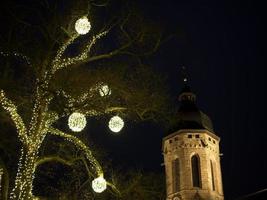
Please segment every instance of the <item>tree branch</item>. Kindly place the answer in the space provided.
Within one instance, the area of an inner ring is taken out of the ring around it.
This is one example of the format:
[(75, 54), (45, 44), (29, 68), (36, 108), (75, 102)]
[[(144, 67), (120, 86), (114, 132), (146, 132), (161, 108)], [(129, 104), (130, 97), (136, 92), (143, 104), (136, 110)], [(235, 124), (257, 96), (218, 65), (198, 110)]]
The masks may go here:
[(111, 188), (115, 193), (119, 195), (120, 198), (122, 195), (120, 191), (119, 191), (115, 185), (107, 181), (107, 185), (111, 187)]
[(97, 3), (93, 1), (89, 2), (94, 6), (99, 7), (103, 7), (107, 6), (110, 0), (106, 0), (105, 2), (101, 3)]
[(28, 140), (26, 128), (24, 123), (21, 117), (17, 112), (17, 109), (13, 102), (6, 97), (4, 91), (2, 90), (0, 90), (0, 102), (3, 108), (8, 112), (18, 131), (18, 134), (19, 138), (23, 144), (27, 144)]
[(97, 173), (97, 176), (99, 176), (103, 174), (103, 173), (102, 169), (97, 160), (93, 157), (92, 153), (89, 149), (81, 140), (74, 136), (69, 134), (67, 134), (55, 128), (51, 127), (49, 129), (49, 133), (50, 133), (57, 136), (61, 137), (68, 141), (72, 143), (78, 148), (83, 151), (85, 155), (87, 160), (93, 165)]
[(116, 111), (124, 111), (128, 109), (125, 107), (110, 107), (106, 109), (105, 112), (106, 113), (108, 113)]
[[(120, 196), (121, 196), (121, 194), (119, 190), (117, 189), (115, 185), (109, 182), (107, 182), (107, 185), (110, 186), (113, 191)], [(91, 173), (87, 164), (85, 160), (83, 158), (82, 160), (84, 165), (85, 165), (88, 175), (88, 176), (92, 176), (92, 173)], [(87, 180), (83, 183), (79, 189), (79, 192), (83, 186), (84, 187), (87, 183), (88, 183), (89, 179)]]
[(77, 34), (75, 34), (69, 38), (59, 49), (56, 55), (54, 60), (52, 62), (52, 74), (53, 74), (60, 68), (61, 62), (61, 58), (65, 51), (72, 42), (77, 38), (78, 38), (79, 35)]
[(112, 51), (107, 53), (94, 56), (90, 57), (89, 57), (83, 61), (85, 62), (83, 63), (88, 63), (90, 62), (99, 60), (104, 59), (110, 58), (116, 55), (120, 54), (124, 54), (124, 51), (123, 50), (129, 47), (134, 42), (132, 41), (129, 42), (118, 49), (116, 49)]
[(2, 199), (4, 200), (8, 200), (9, 183), (10, 182), (9, 178), (9, 174), (5, 164), (1, 159), (0, 157), (0, 185), (1, 183), (0, 188), (0, 197), (4, 198)]
[(68, 67), (68, 66), (76, 64), (80, 62), (84, 63), (88, 57), (88, 53), (96, 42), (97, 40), (104, 36), (109, 32), (107, 31), (103, 31), (93, 37), (88, 43), (84, 49), (78, 56), (71, 58), (65, 58), (61, 59), (62, 56), (67, 47), (79, 36), (74, 36), (77, 37), (72, 40), (73, 39), (71, 39), (64, 44), (60, 49), (53, 63), (52, 72), (52, 74), (61, 69)]
[(12, 57), (18, 58), (24, 60), (28, 65), (32, 65), (31, 64), (30, 58), (25, 55), (21, 54), (23, 53), (13, 52), (6, 52), (0, 51), (0, 55), (2, 55), (4, 57), (9, 57), (14, 56)]
[(47, 162), (58, 162), (63, 164), (66, 165), (70, 166), (74, 164), (74, 162), (81, 159), (82, 158), (77, 158), (69, 160), (67, 160), (56, 155), (57, 156), (46, 156), (38, 159), (35, 164), (35, 167), (39, 167), (38, 166), (43, 164)]

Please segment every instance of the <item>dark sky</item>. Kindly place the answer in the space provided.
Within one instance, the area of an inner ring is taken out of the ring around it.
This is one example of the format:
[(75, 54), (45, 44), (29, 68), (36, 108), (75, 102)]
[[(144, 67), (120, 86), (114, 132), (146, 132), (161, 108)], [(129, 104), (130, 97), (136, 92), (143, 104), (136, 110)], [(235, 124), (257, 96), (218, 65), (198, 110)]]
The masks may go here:
[[(266, 26), (264, 5), (252, 0), (236, 1), (209, 1), (171, 0), (167, 1), (151, 0), (135, 0), (148, 19), (154, 20), (165, 29), (166, 34), (177, 33), (176, 39), (164, 43), (154, 57), (152, 64), (161, 71), (169, 74), (169, 86), (172, 97), (176, 98), (182, 88), (179, 71), (182, 65), (187, 66), (191, 88), (197, 95), (197, 103), (200, 108), (211, 117), (216, 134), (221, 137), (222, 169), (224, 188), (226, 199), (230, 199), (265, 188), (267, 188), (267, 161), (266, 157), (267, 149), (267, 132), (265, 126), (266, 117), (265, 72), (266, 62), (264, 58), (266, 54), (266, 34), (264, 30)], [(134, 124), (126, 121), (126, 126), (119, 136), (111, 135), (106, 131), (101, 130), (90, 133), (98, 143), (109, 150), (112, 159), (117, 162), (118, 166), (137, 167), (142, 167), (148, 170), (161, 171), (165, 170), (161, 165), (163, 158), (161, 151), (161, 141), (166, 133), (157, 125), (148, 123)]]
[[(265, 90), (265, 69), (266, 63), (264, 59), (266, 52), (264, 44), (266, 37), (264, 15), (264, 4), (260, 5), (255, 1), (230, 2), (218, 1), (140, 1), (138, 3), (148, 18), (158, 21), (169, 33), (176, 32), (179, 36), (175, 40), (165, 43), (155, 57), (154, 64), (163, 71), (167, 71), (169, 75), (171, 96), (176, 97), (182, 88), (179, 72), (181, 66), (186, 65), (190, 79), (190, 84), (193, 90), (197, 95), (197, 103), (202, 110), (212, 118), (216, 134), (221, 137), (222, 167), (223, 180), (226, 199), (230, 199), (262, 189), (267, 187), (267, 163), (266, 159), (267, 147), (267, 134), (265, 126), (266, 99)], [(143, 124), (136, 126), (128, 124), (120, 136), (109, 136), (104, 139), (108, 148), (112, 149), (114, 158), (119, 157), (118, 162), (127, 163), (134, 166), (139, 165), (151, 170), (165, 170), (159, 165), (163, 161), (161, 153), (161, 140), (165, 133), (158, 126)]]

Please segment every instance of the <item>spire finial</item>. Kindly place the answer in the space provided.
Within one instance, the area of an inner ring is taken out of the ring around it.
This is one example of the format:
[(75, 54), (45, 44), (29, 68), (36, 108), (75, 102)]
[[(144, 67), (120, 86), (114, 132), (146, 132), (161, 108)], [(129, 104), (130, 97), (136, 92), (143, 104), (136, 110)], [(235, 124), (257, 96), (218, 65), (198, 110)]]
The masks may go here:
[(182, 70), (181, 70), (183, 82), (185, 84), (189, 83), (188, 82), (188, 76), (186, 71), (186, 67), (184, 66), (182, 66)]
[(183, 84), (183, 88), (179, 96), (179, 100), (182, 101), (190, 101), (194, 102), (196, 98), (195, 94), (192, 92), (188, 83), (188, 76), (186, 72), (186, 67), (184, 66), (183, 65), (181, 69), (181, 73)]

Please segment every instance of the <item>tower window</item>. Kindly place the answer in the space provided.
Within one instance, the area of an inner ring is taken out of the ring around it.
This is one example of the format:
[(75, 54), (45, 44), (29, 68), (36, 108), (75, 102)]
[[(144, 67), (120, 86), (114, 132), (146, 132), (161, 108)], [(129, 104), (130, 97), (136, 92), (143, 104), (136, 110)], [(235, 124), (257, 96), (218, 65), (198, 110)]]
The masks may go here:
[(198, 133), (197, 135), (195, 135), (196, 138), (200, 138), (199, 137)]
[(169, 141), (170, 145), (172, 142), (171, 138)]
[(191, 133), (189, 136), (188, 134), (188, 138), (192, 138), (192, 137)]
[(201, 187), (201, 185), (200, 180), (201, 182), (200, 173), (200, 160), (198, 156), (199, 155), (194, 155), (193, 157), (192, 155), (191, 161), (192, 177), (193, 188), (194, 187)]
[(214, 173), (214, 168), (213, 163), (210, 159), (211, 176), (212, 178), (212, 190), (215, 191), (215, 186)]
[(213, 143), (216, 144), (215, 140), (213, 140)]
[(173, 187), (173, 191), (174, 193), (179, 191), (180, 189), (180, 165), (178, 157), (177, 159), (173, 160), (172, 163), (172, 171)]

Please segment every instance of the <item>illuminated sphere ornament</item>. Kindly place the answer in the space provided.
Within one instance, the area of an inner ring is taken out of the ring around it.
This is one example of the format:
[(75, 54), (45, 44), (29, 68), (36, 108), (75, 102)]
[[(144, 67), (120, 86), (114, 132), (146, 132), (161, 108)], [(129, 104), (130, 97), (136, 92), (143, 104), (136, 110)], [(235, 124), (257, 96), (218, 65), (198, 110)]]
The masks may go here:
[(75, 132), (79, 132), (83, 130), (85, 128), (86, 124), (86, 118), (83, 114), (76, 112), (72, 113), (69, 117), (68, 121), (68, 125), (71, 130)]
[(118, 116), (114, 116), (110, 119), (109, 124), (109, 129), (112, 131), (118, 133), (116, 132), (122, 131), (120, 130), (124, 127), (124, 123), (123, 119)]
[(78, 34), (83, 35), (87, 34), (90, 30), (91, 29), (91, 25), (87, 17), (83, 17), (79, 19), (78, 19), (75, 24), (75, 30), (76, 30)]
[(97, 177), (99, 178), (95, 178), (92, 182), (92, 186), (93, 190), (97, 193), (101, 193), (107, 188), (107, 184), (105, 179), (101, 176)]
[(99, 91), (100, 96), (104, 97), (103, 96), (111, 95), (111, 90), (108, 85), (104, 84), (100, 86)]

